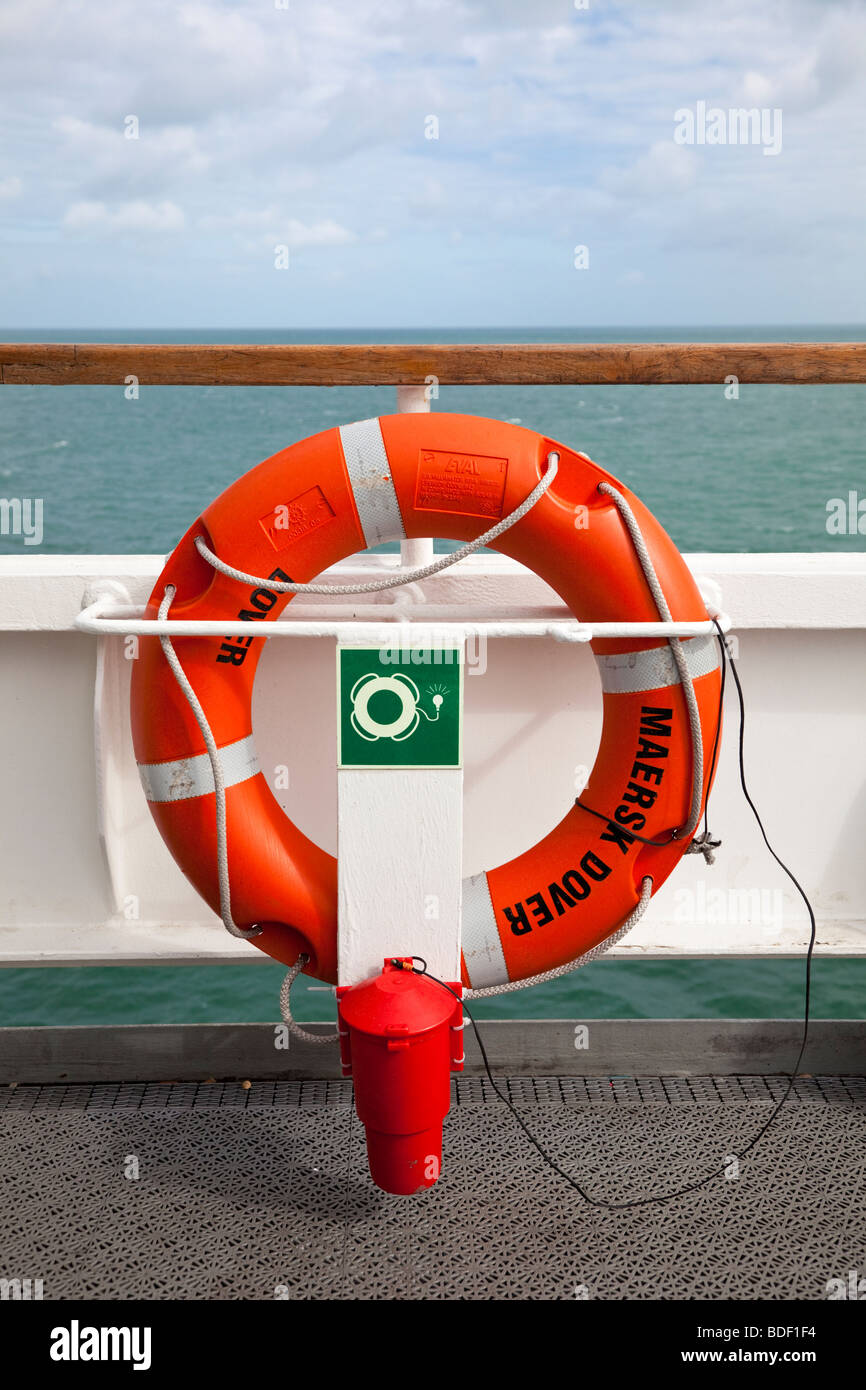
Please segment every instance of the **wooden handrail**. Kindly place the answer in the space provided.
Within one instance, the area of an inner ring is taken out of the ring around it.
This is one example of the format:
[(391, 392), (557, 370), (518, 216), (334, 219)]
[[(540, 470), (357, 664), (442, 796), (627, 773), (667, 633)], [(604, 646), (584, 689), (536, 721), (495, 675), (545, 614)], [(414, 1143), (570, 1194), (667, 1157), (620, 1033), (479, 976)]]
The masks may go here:
[(150, 385), (413, 385), (433, 377), (440, 384), (719, 384), (732, 376), (745, 383), (793, 384), (866, 383), (866, 342), (766, 343), (476, 344), (381, 345), (376, 344), (263, 345), (44, 343), (0, 344), (0, 383), (64, 385), (83, 384), (122, 385), (129, 376)]

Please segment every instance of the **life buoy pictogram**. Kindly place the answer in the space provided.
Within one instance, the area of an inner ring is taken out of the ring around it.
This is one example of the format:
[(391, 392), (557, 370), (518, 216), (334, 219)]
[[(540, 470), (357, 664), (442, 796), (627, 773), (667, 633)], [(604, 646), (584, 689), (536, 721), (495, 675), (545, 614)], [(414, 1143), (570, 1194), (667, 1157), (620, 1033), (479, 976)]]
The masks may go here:
[[(353, 687), (350, 696), (353, 707), (351, 718), (352, 725), (361, 737), (369, 741), (377, 741), (382, 738), (389, 738), (395, 741), (403, 741), (410, 737), (420, 721), (418, 706), (420, 695), (417, 685), (403, 672), (391, 676), (381, 676), (371, 673), (360, 678)], [(369, 706), (372, 696), (384, 692), (397, 695), (401, 708), (395, 719), (386, 723), (378, 720), (370, 713)]]
[[(211, 725), (225, 779), (226, 835), (234, 922), (261, 929), (253, 944), (289, 966), (307, 954), (306, 974), (337, 982), (337, 863), (286, 817), (260, 769), (253, 744), (251, 706), (254, 675), (263, 644), (254, 624), (275, 619), (292, 596), (240, 582), (214, 569), (195, 548), (196, 537), (234, 568), (278, 582), (308, 582), (343, 558), (381, 542), (432, 535), (472, 541), (519, 506), (538, 484), (552, 449), (560, 455), (557, 475), (546, 493), (494, 546), (539, 574), (583, 622), (658, 622), (659, 608), (612, 490), (627, 502), (641, 533), (671, 617), (676, 622), (707, 621), (707, 611), (692, 575), (671, 539), (635, 495), (585, 456), (523, 427), (455, 414), (404, 414), (329, 429), (283, 449), (236, 481), (198, 517), (169, 559), (149, 601), (147, 616), (155, 618), (168, 586), (173, 586), (172, 619), (245, 619), (251, 624), (248, 638), (178, 637), (177, 655)], [(593, 640), (603, 695), (603, 725), (598, 755), (582, 799), (541, 842), (509, 862), (463, 881), (463, 983), (476, 988), (520, 980), (563, 965), (604, 942), (634, 910), (647, 876), (655, 892), (687, 850), (692, 834), (681, 834), (693, 806), (694, 726), (674, 650), (665, 638)], [(219, 911), (214, 779), (203, 737), (156, 637), (144, 637), (133, 674), (131, 704), (135, 755), (151, 812), (174, 859), (207, 902)], [(680, 641), (700, 721), (702, 799), (708, 793), (719, 713), (720, 659), (715, 637), (704, 635)], [(413, 701), (408, 691), (398, 720), (411, 721)]]

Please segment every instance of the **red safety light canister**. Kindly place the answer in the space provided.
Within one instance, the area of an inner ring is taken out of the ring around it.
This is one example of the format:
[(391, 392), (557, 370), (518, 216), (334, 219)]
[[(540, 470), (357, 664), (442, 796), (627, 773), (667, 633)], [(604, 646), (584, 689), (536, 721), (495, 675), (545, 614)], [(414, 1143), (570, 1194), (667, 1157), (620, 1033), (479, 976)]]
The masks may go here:
[[(369, 1165), (373, 1181), (386, 1192), (407, 1195), (435, 1184), (442, 1167), (442, 1122), (450, 1107), (450, 1071), (463, 1069), (463, 1007), (442, 985), (412, 969), (411, 957), (393, 963), (386, 959), (382, 973), (357, 985), (337, 989), (344, 1074), (353, 1075), (357, 1113), (366, 1128)], [(460, 995), (461, 984), (448, 983)]]

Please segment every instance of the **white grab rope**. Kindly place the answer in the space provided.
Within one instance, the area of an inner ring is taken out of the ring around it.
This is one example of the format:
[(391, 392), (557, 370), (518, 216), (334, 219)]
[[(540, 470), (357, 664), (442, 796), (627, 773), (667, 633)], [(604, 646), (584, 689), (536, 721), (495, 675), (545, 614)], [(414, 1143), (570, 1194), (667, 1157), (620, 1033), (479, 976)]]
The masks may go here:
[(307, 1043), (317, 1045), (333, 1043), (339, 1041), (339, 1031), (323, 1034), (314, 1034), (305, 1029), (294, 1020), (291, 1011), (291, 990), (295, 980), (310, 958), (303, 952), (284, 978), (280, 990), (279, 1001), (281, 1016), (292, 1035)]
[[(687, 707), (692, 741), (693, 771), (691, 808), (687, 823), (679, 832), (679, 837), (690, 835), (696, 828), (702, 812), (703, 792), (703, 738), (698, 705), (692, 678), (680, 638), (672, 637), (668, 640), (680, 678)], [(599, 486), (600, 491), (612, 497), (628, 530), (648, 585), (662, 619), (671, 622), (672, 615), (657, 575), (646, 543), (630, 504), (618, 489), (603, 481)]]
[[(171, 638), (161, 635), (159, 639), (164, 654), (182, 692), (186, 698), (204, 740), (211, 765), (214, 783), (216, 810), (217, 850), (220, 914), (227, 931), (234, 937), (246, 939), (260, 935), (262, 929), (258, 925), (246, 931), (236, 924), (232, 916), (226, 826), (225, 784), (219, 750), (203, 708), (174, 650)], [(167, 585), (159, 611), (160, 620), (166, 618), (176, 592), (175, 585)]]
[(227, 564), (212, 551), (200, 535), (193, 542), (199, 554), (214, 568), (227, 577), (247, 585), (266, 588), (277, 593), (294, 593), (352, 595), (385, 590), (428, 578), (474, 553), (488, 544), (516, 524), (531, 509), (550, 487), (556, 476), (560, 457), (557, 451), (550, 451), (546, 458), (547, 468), (542, 478), (519, 506), (500, 521), (469, 543), (425, 566), (402, 570), (387, 578), (350, 585), (337, 585), (278, 581), (250, 574)]
[(643, 917), (652, 895), (653, 879), (647, 875), (642, 881), (640, 898), (635, 907), (616, 932), (579, 957), (551, 970), (516, 981), (510, 981), (500, 985), (464, 990), (464, 997), (473, 1000), (512, 992), (556, 979), (571, 973), (604, 954), (626, 935)]

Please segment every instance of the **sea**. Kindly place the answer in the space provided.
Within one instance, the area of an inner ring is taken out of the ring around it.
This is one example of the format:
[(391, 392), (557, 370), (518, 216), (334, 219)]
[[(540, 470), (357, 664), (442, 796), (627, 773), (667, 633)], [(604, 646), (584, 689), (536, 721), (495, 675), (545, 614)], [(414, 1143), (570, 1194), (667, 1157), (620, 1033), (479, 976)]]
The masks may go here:
[[(432, 409), (475, 414), (521, 424), (583, 451), (630, 486), (654, 512), (682, 551), (801, 552), (863, 550), (865, 537), (831, 531), (834, 500), (866, 492), (866, 385), (763, 386), (722, 382), (698, 386), (440, 386)], [(395, 411), (395, 392), (391, 387), (155, 387), (143, 383), (135, 396), (122, 386), (4, 386), (0, 392), (0, 497), (42, 498), (43, 536), (39, 554), (167, 554), (202, 509), (240, 474), (293, 441), (334, 425)], [(276, 1017), (281, 967), (259, 965), (0, 970), (0, 1025), (269, 1021)], [(632, 1018), (799, 1017), (803, 1010), (804, 964), (797, 961), (600, 961), (568, 978), (475, 1005), (477, 1017)], [(727, 325), (723, 327), (374, 329), (304, 331), (133, 329), (3, 330), (7, 341), (245, 343), (863, 341), (866, 325)], [(866, 961), (820, 960), (814, 964), (812, 1009), (815, 1017), (860, 1017)], [(299, 980), (295, 1012), (301, 1020), (333, 1018), (332, 993)], [(0, 535), (0, 554), (22, 553), (22, 538)]]

